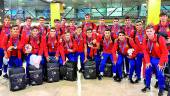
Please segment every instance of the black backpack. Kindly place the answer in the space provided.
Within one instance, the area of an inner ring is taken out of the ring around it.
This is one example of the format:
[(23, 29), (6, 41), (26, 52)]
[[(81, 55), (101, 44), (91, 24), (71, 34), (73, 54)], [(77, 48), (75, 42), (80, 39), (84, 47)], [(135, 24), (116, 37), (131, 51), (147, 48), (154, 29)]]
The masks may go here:
[(26, 88), (26, 78), (25, 69), (22, 67), (12, 67), (14, 68), (10, 68), (9, 71), (9, 83), (10, 91), (14, 91), (21, 90)]

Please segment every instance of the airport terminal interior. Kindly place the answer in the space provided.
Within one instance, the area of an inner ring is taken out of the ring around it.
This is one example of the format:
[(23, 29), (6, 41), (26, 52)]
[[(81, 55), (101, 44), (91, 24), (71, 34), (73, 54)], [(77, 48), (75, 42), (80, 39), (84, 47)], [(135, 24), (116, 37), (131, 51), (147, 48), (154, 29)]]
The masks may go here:
[[(132, 24), (134, 26), (140, 22), (142, 23), (144, 28), (151, 23), (157, 25), (161, 19), (159, 14), (163, 12), (168, 18), (169, 23), (170, 21), (170, 0), (0, 0), (0, 26), (4, 26), (4, 21), (7, 15), (10, 19), (11, 31), (15, 27), (17, 18), (20, 22), (21, 26), (25, 25), (26, 20), (31, 18), (32, 22), (31, 26), (38, 26), (40, 18), (42, 18), (45, 20), (44, 25), (50, 29), (56, 26), (54, 23), (66, 20), (65, 26), (69, 26), (70, 22), (74, 20), (76, 28), (81, 28), (85, 21), (86, 16), (90, 16), (90, 20), (87, 21), (92, 23), (96, 26), (100, 25), (100, 20), (104, 21), (106, 25), (111, 26), (113, 25), (113, 21), (117, 18), (120, 25), (124, 25), (125, 19), (130, 19)], [(77, 74), (76, 80), (68, 80), (61, 76), (60, 80), (55, 82), (49, 83), (43, 78), (42, 84), (34, 85), (30, 84), (26, 84), (24, 89), (15, 91), (11, 91), (10, 87), (12, 81), (10, 80), (11, 76), (7, 78), (4, 77), (5, 72), (4, 71), (0, 77), (0, 96), (170, 96), (170, 94), (166, 89), (162, 95), (159, 94), (159, 86), (155, 89), (155, 84), (159, 78), (153, 72), (152, 76), (149, 92), (143, 92), (141, 91), (145, 86), (146, 81), (144, 76), (146, 76), (144, 71), (145, 69), (143, 65), (141, 67), (141, 78), (137, 83), (131, 82), (137, 78), (137, 74), (135, 70), (131, 80), (129, 77), (130, 72), (127, 72), (126, 63), (130, 61), (123, 60), (123, 64), (122, 68), (124, 73), (123, 72), (123, 77), (117, 78), (121, 80), (115, 80), (114, 74), (111, 73), (111, 76), (106, 76), (101, 72), (96, 74), (96, 78), (88, 79), (84, 75), (86, 71), (79, 70), (84, 67), (82, 67), (81, 60), (82, 58), (80, 53), (77, 59), (77, 68), (74, 69), (78, 71), (72, 74)], [(27, 61), (23, 59), (22, 65), (25, 70), (27, 69)], [(0, 44), (0, 59), (3, 58), (0, 62), (5, 59), (1, 55), (2, 46)], [(101, 60), (107, 56), (100, 55), (106, 51), (104, 51), (99, 54)], [(98, 61), (92, 60), (99, 64), (100, 68), (103, 61)], [(2, 39), (3, 35), (0, 35), (0, 42), (6, 39)], [(69, 59), (70, 58), (66, 57), (66, 64)], [(170, 82), (170, 76), (166, 83)], [(33, 30), (37, 28), (38, 27), (33, 27), (32, 31)], [(0, 32), (3, 33), (3, 27)], [(93, 31), (95, 29), (86, 29)], [(170, 30), (170, 22), (168, 30)], [(3, 63), (1, 67), (5, 67)], [(1, 68), (2, 71), (6, 69)], [(59, 52), (62, 48), (60, 49), (58, 48)], [(114, 59), (112, 63), (115, 63)], [(19, 82), (16, 79), (15, 82)], [(130, 70), (130, 64), (129, 66), (129, 71)], [(117, 72), (116, 75), (119, 73), (121, 72)], [(118, 55), (115, 53), (116, 57)], [(9, 72), (6, 73), (9, 75)], [(96, 28), (95, 32), (97, 32)], [(138, 64), (138, 62), (135, 63)], [(170, 86), (169, 89), (170, 92)]]

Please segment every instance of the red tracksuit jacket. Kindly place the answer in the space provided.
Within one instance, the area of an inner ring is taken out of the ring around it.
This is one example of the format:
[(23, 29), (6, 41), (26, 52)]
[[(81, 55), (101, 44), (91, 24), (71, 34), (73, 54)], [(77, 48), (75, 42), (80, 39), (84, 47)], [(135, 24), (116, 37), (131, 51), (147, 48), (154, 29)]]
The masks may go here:
[(96, 24), (95, 24), (92, 22), (83, 22), (82, 29), (84, 34), (85, 33), (87, 32), (85, 31), (89, 28), (93, 29), (91, 30), (96, 30)]
[(104, 35), (104, 33), (107, 27), (107, 25), (98, 25), (97, 27), (97, 31), (96, 29), (97, 33), (98, 33), (102, 35)]
[(31, 26), (23, 26), (22, 32), (21, 35), (21, 39), (26, 42), (24, 43), (27, 43), (28, 42), (31, 31)]
[[(170, 39), (170, 30), (169, 26), (170, 28), (170, 23), (168, 22), (164, 25), (163, 26), (160, 22), (159, 24), (154, 26), (154, 27), (157, 33), (158, 32), (163, 32), (167, 33), (167, 34)], [(170, 50), (170, 46), (167, 46), (168, 50)]]
[[(40, 37), (40, 35), (35, 37), (29, 36), (27, 41), (24, 41), (24, 46), (26, 44), (30, 44), (32, 47), (32, 52), (30, 53), (34, 54), (43, 55), (44, 45), (45, 47), (44, 43), (45, 45), (44, 41), (43, 43), (44, 37)], [(23, 50), (25, 53), (25, 48)], [(21, 40), (25, 40), (27, 39), (23, 39)]]
[[(97, 54), (97, 48), (98, 50), (97, 46), (98, 48), (97, 43), (99, 44), (100, 42), (100, 37), (99, 39), (100, 35), (99, 37), (96, 33), (92, 32), (92, 37), (90, 38), (89, 39), (87, 35), (86, 37), (87, 45), (88, 46), (88, 44), (92, 43), (92, 41), (96, 39), (96, 44), (92, 44), (93, 46), (94, 47), (90, 47), (90, 53), (88, 55), (91, 57), (95, 57), (93, 56)], [(88, 48), (89, 47), (87, 47), (87, 48)]]
[(70, 40), (68, 42), (65, 38), (65, 36), (63, 36), (62, 41), (62, 45), (64, 48), (64, 52), (65, 54), (69, 54), (70, 52), (69, 53), (68, 49), (72, 49), (74, 51), (71, 53), (76, 52), (78, 46), (76, 41), (74, 40), (72, 36), (70, 36)]
[(46, 35), (49, 30), (50, 32), (50, 29), (49, 28), (45, 26), (40, 26), (39, 24), (38, 28), (41, 36), (45, 36)]
[(168, 50), (166, 46), (166, 42), (164, 38), (165, 37), (160, 36), (159, 39), (160, 40), (156, 40), (158, 39), (157, 35), (155, 35), (153, 40), (149, 40), (146, 38), (144, 38), (143, 43), (143, 48), (144, 58), (146, 62), (146, 63), (150, 63), (150, 56), (151, 56), (155, 57), (160, 58), (159, 64), (162, 66), (164, 65), (164, 63), (168, 61)]
[(142, 32), (136, 32), (135, 41), (136, 46), (137, 44), (137, 48), (139, 53), (143, 53), (143, 49), (142, 51), (143, 45), (142, 46), (143, 40), (146, 36), (144, 29)]
[(129, 27), (125, 25), (123, 28), (124, 31), (126, 35), (132, 37), (130, 38), (134, 38), (134, 26), (133, 25), (129, 25), (131, 26)]
[[(117, 60), (116, 51), (117, 51), (124, 55), (128, 55), (128, 53), (127, 52), (130, 47), (131, 47), (135, 50), (134, 51), (132, 55), (131, 58), (134, 58), (137, 54), (138, 50), (137, 47), (132, 38), (128, 38), (128, 40), (126, 37), (126, 40), (122, 42), (117, 39), (115, 40), (113, 49), (112, 50), (114, 60)], [(129, 41), (129, 45), (128, 43)]]
[(47, 53), (51, 52), (55, 52), (56, 53), (55, 56), (57, 57), (61, 56), (63, 61), (65, 61), (65, 59), (63, 47), (61, 44), (61, 42), (58, 42), (58, 38), (56, 37), (53, 38), (49, 36), (46, 38), (44, 38), (43, 42), (44, 40), (44, 43), (45, 47), (44, 45), (45, 48), (44, 49), (45, 57), (48, 57), (50, 55)]
[(114, 43), (111, 38), (111, 37), (107, 39), (107, 38), (104, 37), (102, 43), (101, 43), (103, 47), (103, 53), (113, 54), (112, 53), (112, 49), (114, 45)]
[(71, 35), (73, 36), (75, 32), (76, 28), (76, 26), (74, 25), (72, 26), (68, 26), (68, 28), (67, 28)]
[(84, 52), (84, 50), (86, 43), (86, 35), (83, 33), (82, 33), (78, 36), (76, 33), (74, 36), (75, 41), (77, 44), (77, 48), (76, 52)]
[[(23, 48), (24, 44), (20, 39), (19, 35), (18, 37), (13, 37), (11, 36), (8, 41), (7, 49), (7, 51), (8, 57), (13, 56), (18, 56), (16, 57), (21, 58), (21, 49)], [(12, 49), (12, 51), (9, 51), (8, 48), (11, 46), (17, 46), (17, 49)]]
[(116, 39), (118, 37), (118, 33), (122, 30), (122, 27), (119, 25), (112, 25), (111, 28), (111, 34), (112, 38)]

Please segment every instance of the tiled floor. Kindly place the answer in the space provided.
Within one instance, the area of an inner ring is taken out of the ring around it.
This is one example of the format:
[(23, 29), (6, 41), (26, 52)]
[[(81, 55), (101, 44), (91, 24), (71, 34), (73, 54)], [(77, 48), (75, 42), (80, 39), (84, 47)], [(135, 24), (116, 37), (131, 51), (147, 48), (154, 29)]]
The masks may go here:
[[(82, 75), (78, 73), (78, 80), (74, 82), (67, 81), (63, 81), (52, 83), (44, 83), (43, 85), (35, 86), (28, 86), (25, 90), (13, 92), (10, 92), (8, 86), (8, 81), (6, 80), (1, 77), (0, 82), (0, 96), (157, 96), (157, 92), (159, 91), (153, 87), (155, 79), (153, 81), (151, 89), (151, 92), (146, 93), (142, 93), (141, 90), (142, 87), (143, 89), (143, 82), (141, 82), (138, 84), (130, 84), (127, 79), (125, 79), (120, 83), (115, 82), (110, 78), (104, 78), (104, 79), (100, 81), (96, 79), (97, 80), (85, 80), (82, 76)], [(167, 92), (165, 92), (164, 96), (167, 96)]]
[[(129, 79), (123, 79), (123, 81), (121, 83), (115, 82), (111, 79), (113, 78), (102, 78), (104, 79), (100, 81), (96, 79), (97, 80), (85, 80), (82, 75), (83, 74), (78, 73), (78, 80), (73, 82), (69, 81), (61, 81), (53, 83), (44, 83), (43, 85), (35, 86), (29, 86), (24, 90), (13, 92), (9, 91), (8, 82), (8, 80), (6, 80), (1, 77), (0, 78), (0, 96), (157, 96), (158, 90), (153, 87), (155, 83), (155, 80), (152, 80), (151, 91), (151, 92), (146, 93), (142, 93), (140, 89), (144, 87), (143, 81), (142, 81), (138, 84), (130, 84), (128, 80)], [(80, 68), (80, 60), (78, 60), (78, 68)], [(165, 92), (164, 96), (167, 96), (167, 92)]]

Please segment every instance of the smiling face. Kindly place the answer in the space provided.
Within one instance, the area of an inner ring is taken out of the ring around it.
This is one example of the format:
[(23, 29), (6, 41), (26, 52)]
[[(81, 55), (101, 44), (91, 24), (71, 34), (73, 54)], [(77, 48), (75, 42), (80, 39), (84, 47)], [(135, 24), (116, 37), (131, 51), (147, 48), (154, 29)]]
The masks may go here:
[(70, 33), (68, 31), (65, 35), (65, 38), (68, 42), (70, 39)]
[(39, 24), (42, 25), (44, 25), (45, 21), (45, 19), (41, 18), (39, 20)]
[(121, 33), (119, 33), (118, 38), (120, 41), (124, 41), (125, 39), (125, 34)]
[(26, 25), (31, 26), (32, 22), (32, 19), (27, 19), (26, 21)]
[(108, 38), (106, 39), (110, 38), (111, 33), (109, 32), (111, 31), (106, 30), (104, 33), (105, 38)]
[(32, 36), (35, 37), (39, 34), (39, 30), (37, 28), (33, 28), (32, 32)]
[(129, 19), (125, 19), (125, 25), (130, 25), (131, 24), (131, 20)]
[(77, 28), (76, 30), (76, 34), (79, 35), (81, 34), (82, 30), (82, 28)]
[(135, 26), (138, 31), (141, 31), (143, 27), (142, 24), (142, 22), (138, 22), (138, 24), (137, 22)]
[(19, 30), (18, 26), (14, 26), (13, 28), (12, 26), (11, 33), (13, 37), (18, 37), (19, 35)]
[(54, 25), (55, 23), (55, 27), (61, 28), (60, 27), (61, 25), (59, 21), (55, 21)]
[(51, 29), (50, 31), (50, 35), (51, 37), (55, 37), (56, 36), (56, 32), (55, 29)]
[(66, 21), (66, 19), (64, 17), (61, 22), (62, 25), (65, 25)]
[(118, 19), (114, 19), (113, 21), (113, 25), (118, 25), (119, 24), (119, 20)]
[(10, 25), (10, 18), (4, 18), (4, 24), (6, 25)]
[(21, 20), (20, 19), (16, 19), (16, 25), (20, 26), (21, 24)]
[(168, 16), (167, 15), (164, 15), (160, 16), (160, 21), (163, 22), (167, 22), (168, 20)]
[(100, 25), (104, 25), (105, 24), (105, 20), (104, 19), (100, 19), (99, 22)]
[(92, 37), (92, 30), (89, 30), (85, 33), (87, 33), (87, 37), (90, 38)]
[(85, 21), (89, 21), (91, 19), (90, 16), (91, 15), (85, 15)]
[(154, 37), (155, 32), (154, 28), (147, 28), (146, 30), (146, 34), (148, 38), (152, 40)]

